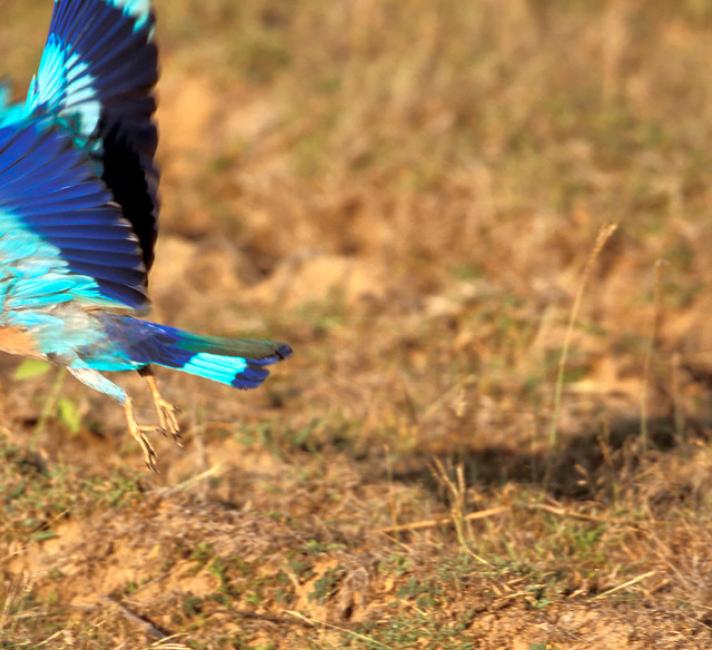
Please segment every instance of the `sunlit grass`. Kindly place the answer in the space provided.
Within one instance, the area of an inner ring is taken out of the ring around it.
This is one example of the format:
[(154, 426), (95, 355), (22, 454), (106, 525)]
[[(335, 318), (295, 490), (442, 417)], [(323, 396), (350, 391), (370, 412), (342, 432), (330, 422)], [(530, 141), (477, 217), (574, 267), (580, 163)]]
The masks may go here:
[[(54, 378), (4, 361), (0, 488), (0, 639), (17, 647), (162, 647), (468, 649), (480, 646), (529, 648), (612, 647), (633, 629), (643, 647), (710, 646), (708, 604), (710, 528), (709, 371), (699, 358), (708, 351), (712, 138), (712, 14), (706, 2), (668, 3), (418, 0), (336, 2), (261, 0), (158, 0), (163, 184), (162, 233), (151, 287), (160, 320), (217, 334), (284, 338), (296, 349), (260, 391), (245, 394), (162, 372), (167, 394), (181, 407), (189, 447), (183, 452), (158, 439), (162, 477), (147, 477), (115, 406), (70, 381), (52, 387)], [(50, 0), (4, 0), (0, 53), (19, 97), (36, 67), (51, 6)], [(619, 230), (586, 269), (585, 290), (571, 319), (585, 261), (602, 225), (618, 222)], [(645, 445), (641, 444), (641, 389), (647, 389)], [(122, 379), (147, 414), (137, 381)], [(668, 262), (653, 292), (655, 262)]]

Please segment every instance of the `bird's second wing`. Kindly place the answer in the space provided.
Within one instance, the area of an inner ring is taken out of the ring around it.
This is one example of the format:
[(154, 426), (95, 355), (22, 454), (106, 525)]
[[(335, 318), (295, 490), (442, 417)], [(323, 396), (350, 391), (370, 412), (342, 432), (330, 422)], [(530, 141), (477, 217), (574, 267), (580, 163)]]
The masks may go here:
[(104, 307), (126, 311), (143, 311), (148, 305), (145, 289), (145, 271), (137, 239), (104, 185), (94, 174), (92, 165), (85, 155), (74, 147), (70, 137), (35, 120), (21, 125), (0, 127), (0, 314), (4, 317), (13, 311), (44, 308), (76, 300), (90, 307)]
[[(157, 233), (158, 203), (157, 193), (158, 172), (154, 162), (158, 138), (153, 116), (156, 108), (153, 90), (158, 78), (157, 48), (154, 42), (154, 20), (150, 0), (54, 0), (54, 8), (48, 36), (38, 70), (29, 89), (23, 117), (44, 113), (74, 137), (75, 145), (88, 151), (97, 163), (100, 175), (137, 235), (146, 269), (151, 267)], [(11, 111), (5, 121), (14, 117)]]

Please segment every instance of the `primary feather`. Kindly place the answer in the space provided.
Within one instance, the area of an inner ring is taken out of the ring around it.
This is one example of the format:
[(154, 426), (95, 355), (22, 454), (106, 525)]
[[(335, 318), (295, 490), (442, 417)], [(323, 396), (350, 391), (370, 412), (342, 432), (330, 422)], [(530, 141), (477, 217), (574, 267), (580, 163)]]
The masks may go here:
[(153, 90), (158, 79), (158, 54), (154, 39), (154, 18), (149, 0), (55, 0), (49, 32), (38, 70), (32, 81), (25, 103), (0, 113), (0, 124), (20, 123), (34, 115), (40, 115), (73, 136), (76, 147), (84, 150), (96, 164), (97, 175), (102, 178), (137, 235), (146, 268), (150, 268), (154, 258), (153, 250), (157, 233), (158, 201), (157, 197), (158, 173), (154, 160), (158, 140), (157, 131), (153, 118), (156, 108)]
[(40, 304), (47, 308), (74, 300), (78, 306), (141, 310), (147, 306), (145, 271), (136, 236), (100, 180), (94, 176), (91, 166), (81, 152), (72, 146), (71, 138), (54, 128), (47, 129), (38, 118), (11, 126), (0, 127), (0, 271), (2, 275), (1, 291), (5, 296), (3, 319), (15, 319), (18, 312), (30, 310)]

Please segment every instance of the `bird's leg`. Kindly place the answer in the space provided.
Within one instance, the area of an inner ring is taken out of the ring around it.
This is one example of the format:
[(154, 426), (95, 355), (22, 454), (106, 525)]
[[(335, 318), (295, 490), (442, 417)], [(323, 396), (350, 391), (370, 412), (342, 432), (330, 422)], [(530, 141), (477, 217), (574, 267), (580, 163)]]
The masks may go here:
[(146, 465), (153, 472), (158, 473), (157, 460), (157, 455), (155, 451), (147, 438), (146, 433), (156, 431), (156, 427), (144, 426), (139, 426), (137, 423), (133, 413), (133, 407), (131, 399), (127, 397), (123, 403), (129, 432), (139, 444), (142, 448)]
[(161, 429), (165, 434), (170, 433), (178, 447), (183, 447), (181, 432), (176, 415), (176, 408), (169, 402), (163, 398), (158, 388), (157, 382), (150, 366), (146, 366), (138, 371), (141, 376), (145, 379), (150, 390)]
[(154, 426), (139, 426), (134, 415), (132, 401), (123, 389), (112, 382), (95, 370), (88, 367), (82, 359), (75, 358), (66, 366), (68, 371), (84, 384), (111, 397), (123, 405), (129, 432), (138, 443), (143, 451), (145, 462), (149, 469), (158, 473), (157, 456), (146, 435), (158, 431), (160, 427)]

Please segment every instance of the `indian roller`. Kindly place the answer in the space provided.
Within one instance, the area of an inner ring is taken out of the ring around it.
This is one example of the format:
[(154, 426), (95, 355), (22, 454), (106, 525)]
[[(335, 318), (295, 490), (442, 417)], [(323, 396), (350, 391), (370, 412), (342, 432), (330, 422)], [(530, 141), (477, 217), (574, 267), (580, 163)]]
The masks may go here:
[[(0, 88), (0, 351), (41, 359), (63, 367), (84, 384), (111, 397), (124, 407), (129, 432), (141, 446), (147, 466), (157, 472), (157, 456), (147, 435), (156, 431), (173, 436), (180, 444), (180, 431), (174, 407), (160, 395), (151, 366), (172, 368), (241, 389), (257, 388), (268, 376), (268, 367), (292, 354), (288, 344), (266, 340), (234, 339), (205, 336), (137, 318), (148, 312), (147, 275), (153, 263), (159, 207), (157, 192), (159, 173), (154, 158), (158, 141), (154, 90), (158, 77), (154, 14), (149, 0), (53, 0), (53, 13), (45, 48), (24, 102), (11, 104), (7, 87)], [(157, 412), (158, 426), (141, 426), (136, 421), (130, 396), (102, 373), (137, 370), (146, 380)]]

